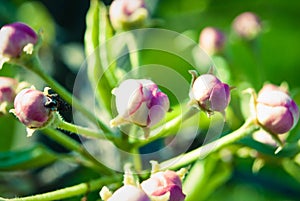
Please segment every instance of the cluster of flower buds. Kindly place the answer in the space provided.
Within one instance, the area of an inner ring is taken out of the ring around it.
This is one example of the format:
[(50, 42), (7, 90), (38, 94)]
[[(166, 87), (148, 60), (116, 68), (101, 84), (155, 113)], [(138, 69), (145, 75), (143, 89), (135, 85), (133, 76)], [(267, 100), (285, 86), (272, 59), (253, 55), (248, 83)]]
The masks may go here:
[(196, 72), (194, 71), (190, 71), (193, 77), (191, 85), (190, 96), (192, 105), (195, 105), (201, 109), (209, 114), (211, 114), (216, 111), (221, 113), (223, 114), (226, 112), (224, 112), (230, 101), (230, 88), (227, 84), (223, 83), (215, 76), (211, 74), (204, 74), (199, 76), (198, 77)]
[(200, 34), (199, 41), (200, 47), (204, 49), (209, 55), (212, 55), (221, 52), (224, 46), (225, 42), (225, 36), (219, 29), (212, 27), (207, 27), (203, 29)]
[(6, 61), (13, 58), (17, 58), (21, 56), (22, 52), (26, 52), (27, 54), (31, 54), (33, 50), (33, 46), (37, 43), (38, 39), (38, 36), (33, 29), (26, 25), (26, 24), (18, 22), (14, 22), (16, 23), (8, 24), (6, 25), (1, 28), (0, 33), (0, 57), (3, 61), (4, 58)]
[(163, 119), (166, 113), (169, 109), (170, 104), (167, 95), (160, 91), (158, 87), (155, 83), (150, 80), (142, 79), (129, 79), (121, 83), (118, 88), (115, 88), (112, 93), (115, 95), (116, 103), (116, 107), (118, 114), (118, 116), (110, 122), (112, 127), (120, 125), (126, 123), (133, 123), (137, 125), (145, 128), (149, 128), (157, 123)]
[(246, 40), (251, 40), (255, 38), (260, 33), (262, 29), (262, 25), (260, 20), (258, 16), (255, 14), (251, 12), (244, 12), (236, 17), (233, 22), (232, 26), (235, 33), (240, 37)]
[(271, 84), (267, 84), (259, 91), (258, 96), (255, 102), (256, 108), (256, 116), (259, 123), (265, 130), (273, 134), (280, 134), (285, 133), (292, 129), (297, 123), (299, 118), (299, 111), (297, 106), (293, 99), (289, 96), (286, 90), (280, 87)]
[(145, 27), (144, 26), (144, 25), (148, 17), (148, 10), (146, 9), (144, 0), (114, 0), (111, 5), (110, 8), (109, 12), (110, 18), (111, 23), (114, 29), (118, 31), (128, 30)]
[(152, 161), (152, 169), (155, 169), (147, 180), (144, 180), (140, 185), (133, 175), (134, 174), (125, 171), (124, 178), (124, 186), (121, 187), (113, 193), (110, 192), (108, 188), (104, 186), (100, 192), (101, 198), (105, 201), (167, 201), (184, 201), (185, 195), (182, 191), (182, 180), (186, 172), (185, 168), (177, 172), (169, 170), (164, 171), (160, 171), (157, 162)]
[[(247, 40), (251, 40), (257, 37), (257, 35), (261, 32), (262, 28), (261, 20), (259, 18), (255, 13), (249, 12), (244, 12), (239, 15), (233, 20), (232, 25), (233, 30), (236, 34), (238, 36), (243, 39)], [(219, 53), (223, 50), (225, 42), (225, 34), (218, 29), (219, 28), (211, 27), (205, 27), (201, 32), (199, 38), (199, 43), (200, 47), (204, 49), (209, 55), (213, 55)]]

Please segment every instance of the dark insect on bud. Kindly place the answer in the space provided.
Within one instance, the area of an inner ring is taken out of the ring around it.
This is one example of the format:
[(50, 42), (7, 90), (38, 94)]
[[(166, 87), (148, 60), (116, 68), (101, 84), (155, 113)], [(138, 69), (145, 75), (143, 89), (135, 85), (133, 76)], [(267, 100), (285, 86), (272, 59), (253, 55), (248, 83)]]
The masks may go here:
[(47, 94), (46, 93), (47, 100), (44, 106), (48, 108), (53, 111), (67, 111), (71, 110), (71, 106), (62, 99), (55, 91), (50, 88), (48, 88), (45, 90)]

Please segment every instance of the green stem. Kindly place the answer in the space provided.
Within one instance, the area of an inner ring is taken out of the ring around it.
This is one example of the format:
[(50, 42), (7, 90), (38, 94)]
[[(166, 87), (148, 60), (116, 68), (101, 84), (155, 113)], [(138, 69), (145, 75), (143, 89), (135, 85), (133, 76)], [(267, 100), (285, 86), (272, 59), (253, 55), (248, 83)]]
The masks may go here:
[(139, 58), (139, 54), (137, 45), (135, 36), (131, 33), (128, 33), (128, 38), (129, 40), (127, 42), (127, 46), (129, 50), (129, 55), (131, 66), (132, 69), (136, 69), (138, 68), (140, 64), (138, 63), (140, 63)]
[(76, 196), (80, 195), (84, 195), (88, 193), (96, 190), (100, 190), (100, 188), (107, 184), (114, 183), (119, 181), (123, 178), (122, 177), (118, 175), (119, 176), (109, 177), (103, 177), (89, 182), (83, 183), (69, 187), (68, 187), (54, 191), (36, 195), (18, 198), (7, 199), (1, 198), (0, 199), (3, 199), (5, 201), (42, 201), (59, 200)]
[(110, 133), (107, 134), (102, 132), (103, 131), (96, 131), (89, 128), (83, 127), (78, 125), (74, 125), (74, 124), (64, 121), (62, 118), (58, 117), (57, 119), (56, 117), (56, 121), (54, 124), (57, 128), (68, 131), (74, 133), (84, 136), (89, 137), (101, 139), (108, 139), (106, 138), (112, 139), (112, 137)]
[(130, 60), (131, 61), (131, 65), (132, 69), (138, 68), (139, 66), (139, 54), (137, 50), (133, 50), (135, 51), (131, 51), (129, 54)]
[[(140, 147), (141, 147), (160, 138), (164, 137), (169, 133), (174, 133), (171, 131), (173, 131), (178, 128), (181, 124), (183, 122), (187, 120), (196, 114), (199, 113), (199, 110), (193, 107), (190, 107), (182, 116), (178, 116), (170, 121), (163, 125), (163, 128), (159, 127), (160, 128), (154, 129), (150, 134), (150, 136), (150, 137), (144, 140), (139, 141), (135, 146)], [(154, 134), (151, 134), (152, 133), (154, 133)], [(155, 133), (157, 133), (156, 135)]]
[(133, 148), (131, 151), (133, 159), (133, 162), (135, 170), (136, 171), (138, 172), (142, 170), (142, 163), (140, 155), (138, 148)]
[(251, 120), (246, 121), (243, 126), (242, 126), (237, 130), (219, 139), (200, 147), (183, 155), (173, 158), (162, 163), (161, 162), (161, 167), (165, 167), (169, 169), (177, 169), (181, 167), (185, 166), (197, 160), (205, 157), (210, 154), (215, 152), (226, 146), (235, 142), (252, 133), (256, 130), (258, 129), (258, 127), (255, 123), (255, 121), (251, 119)]
[(42, 130), (44, 134), (62, 145), (68, 149), (76, 152), (80, 154), (81, 156), (90, 161), (94, 164), (93, 167), (95, 169), (104, 174), (110, 175), (113, 174), (112, 170), (111, 170), (102, 164), (98, 161), (85, 150), (81, 145), (81, 144), (65, 135), (62, 133), (54, 129), (48, 128), (46, 128)]
[(29, 59), (24, 62), (21, 63), (21, 65), (37, 74), (42, 79), (56, 92), (68, 103), (83, 114), (84, 115), (91, 121), (94, 123), (98, 124), (104, 132), (111, 132), (111, 130), (101, 121), (94, 115), (89, 111), (84, 106), (81, 102), (58, 83), (50, 76), (43, 71), (38, 57), (36, 56), (31, 56)]

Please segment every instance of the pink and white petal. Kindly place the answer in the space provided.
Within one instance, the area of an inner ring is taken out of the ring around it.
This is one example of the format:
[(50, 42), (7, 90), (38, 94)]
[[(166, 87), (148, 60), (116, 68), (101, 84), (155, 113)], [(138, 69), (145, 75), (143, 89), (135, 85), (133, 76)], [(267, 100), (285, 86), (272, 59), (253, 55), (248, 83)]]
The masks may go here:
[(116, 99), (116, 107), (119, 114), (126, 116), (131, 113), (138, 108), (142, 99), (141, 84), (135, 80), (131, 79), (123, 81), (119, 87), (114, 89), (112, 93), (115, 95)]
[(129, 116), (130, 121), (140, 126), (147, 126), (148, 120), (149, 109), (148, 108), (146, 102), (143, 102), (137, 110)]
[(282, 91), (278, 90), (274, 91), (276, 90), (272, 91), (265, 91), (265, 93), (259, 93), (257, 100), (257, 102), (267, 104), (265, 105), (274, 106), (287, 106), (291, 100), (291, 98), (285, 93)]
[(229, 102), (229, 97), (230, 90), (228, 85), (226, 84), (217, 84), (219, 85), (214, 85), (216, 86), (212, 89), (210, 97), (210, 106), (212, 111), (220, 111), (218, 112), (224, 111), (227, 106)]
[(164, 117), (166, 112), (164, 108), (162, 106), (158, 105), (155, 105), (151, 107), (149, 111), (149, 115), (147, 127), (151, 127), (161, 121)]
[(281, 106), (275, 107), (269, 106), (262, 104), (258, 103), (257, 106), (257, 117), (259, 122), (269, 131), (273, 133), (280, 134), (284, 133), (288, 131), (292, 128), (293, 124), (293, 117), (289, 110), (285, 107)]

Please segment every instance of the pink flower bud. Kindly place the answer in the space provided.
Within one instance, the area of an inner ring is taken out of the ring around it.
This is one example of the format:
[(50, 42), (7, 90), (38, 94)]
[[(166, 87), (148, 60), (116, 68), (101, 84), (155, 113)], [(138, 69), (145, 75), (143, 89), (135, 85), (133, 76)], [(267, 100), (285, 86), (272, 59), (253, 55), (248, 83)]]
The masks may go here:
[(24, 89), (19, 93), (17, 95), (14, 102), (14, 113), (19, 120), (25, 125), (29, 128), (40, 128), (46, 125), (47, 124), (50, 117), (51, 112), (49, 108), (45, 107), (45, 103), (47, 102), (47, 97), (40, 91), (33, 89), (29, 88), (31, 89)]
[(114, 89), (113, 92), (116, 98), (116, 104), (117, 110), (119, 115), (111, 121), (111, 125), (115, 126), (119, 125), (123, 123), (133, 123), (143, 127), (150, 127), (154, 125), (160, 121), (164, 118), (165, 114), (169, 109), (169, 101), (168, 96), (161, 92), (158, 88), (156, 84), (149, 80), (141, 79), (133, 80), (135, 79), (129, 79), (121, 83), (119, 87)]
[(128, 30), (143, 27), (146, 20), (148, 16), (148, 12), (145, 6), (144, 0), (114, 0), (111, 5), (109, 11), (111, 23), (115, 30)]
[(228, 105), (230, 101), (230, 88), (227, 84), (223, 83), (215, 76), (211, 74), (203, 74), (195, 79), (194, 83), (192, 84), (192, 88), (190, 94), (192, 100), (196, 100), (200, 108), (208, 112), (212, 112), (216, 111), (223, 112)]
[(299, 112), (298, 108), (296, 104), (287, 93), (286, 91), (272, 84), (268, 84), (263, 87), (259, 93), (256, 101), (256, 105), (257, 119), (263, 128), (268, 131), (275, 134), (281, 134), (287, 132), (293, 128), (297, 124), (299, 117)]
[(219, 52), (222, 50), (225, 42), (225, 37), (223, 33), (219, 30), (215, 28), (211, 27), (208, 27), (203, 29), (200, 35), (199, 41), (200, 47), (204, 49), (207, 53), (211, 55)]
[(233, 29), (239, 37), (249, 40), (253, 39), (261, 32), (262, 26), (260, 20), (257, 15), (251, 12), (244, 12), (236, 17), (233, 22)]
[(163, 172), (158, 172), (154, 174), (152, 174), (150, 178), (142, 182), (141, 185), (142, 189), (150, 196), (160, 196), (164, 195), (169, 192), (170, 196), (169, 200), (172, 201), (184, 201), (185, 197), (185, 196), (182, 191), (182, 183), (180, 177), (173, 171), (168, 170)]
[(17, 87), (18, 83), (15, 79), (6, 77), (0, 77), (0, 104), (4, 102), (13, 103), (15, 96), (15, 91)]
[(10, 58), (15, 58), (21, 55), (22, 52), (24, 47), (28, 44), (33, 44), (33, 45), (37, 43), (38, 37), (36, 33), (30, 27), (25, 24), (19, 22), (15, 22), (17, 23), (8, 24), (2, 27), (0, 31), (0, 55)]
[(123, 186), (113, 193), (113, 195), (106, 201), (150, 201), (150, 199), (143, 190), (139, 188), (132, 185), (125, 185)]

